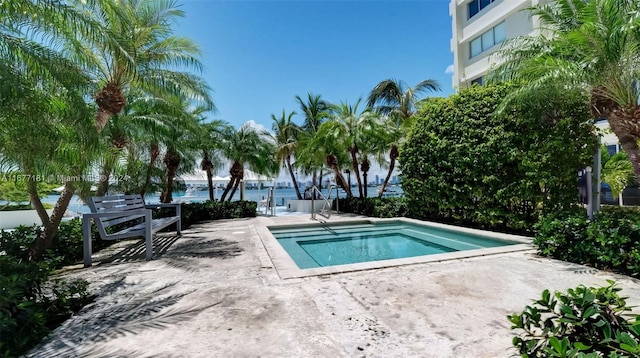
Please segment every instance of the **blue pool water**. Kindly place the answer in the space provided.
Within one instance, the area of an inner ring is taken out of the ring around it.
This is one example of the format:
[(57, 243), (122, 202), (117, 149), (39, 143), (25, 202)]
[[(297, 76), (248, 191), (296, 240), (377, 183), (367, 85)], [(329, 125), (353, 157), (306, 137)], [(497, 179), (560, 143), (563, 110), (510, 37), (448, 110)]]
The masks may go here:
[(518, 243), (450, 230), (397, 221), (397, 222), (324, 225), (309, 225), (292, 228), (269, 228), (274, 236), (301, 269), (392, 259), (437, 254), (458, 251), (510, 245)]

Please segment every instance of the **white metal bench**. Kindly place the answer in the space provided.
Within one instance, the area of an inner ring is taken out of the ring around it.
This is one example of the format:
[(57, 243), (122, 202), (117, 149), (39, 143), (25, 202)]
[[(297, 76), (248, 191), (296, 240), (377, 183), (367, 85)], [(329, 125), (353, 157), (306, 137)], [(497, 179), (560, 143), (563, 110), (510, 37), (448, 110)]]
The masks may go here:
[[(145, 256), (146, 260), (151, 260), (153, 251), (152, 242), (152, 237), (154, 233), (174, 223), (177, 225), (177, 234), (181, 235), (181, 204), (163, 204), (145, 205), (142, 195), (114, 195), (116, 196), (90, 197), (86, 201), (92, 213), (83, 214), (82, 222), (83, 228), (83, 245), (84, 267), (90, 267), (92, 250), (91, 237), (91, 224), (93, 219), (97, 227), (101, 240), (111, 240), (134, 237), (144, 237), (146, 247)], [(175, 216), (156, 219), (152, 219), (152, 210), (162, 207), (175, 207)], [(114, 233), (107, 233), (106, 228), (121, 224), (126, 225), (129, 223), (129, 227)], [(145, 219), (138, 224), (140, 218)]]

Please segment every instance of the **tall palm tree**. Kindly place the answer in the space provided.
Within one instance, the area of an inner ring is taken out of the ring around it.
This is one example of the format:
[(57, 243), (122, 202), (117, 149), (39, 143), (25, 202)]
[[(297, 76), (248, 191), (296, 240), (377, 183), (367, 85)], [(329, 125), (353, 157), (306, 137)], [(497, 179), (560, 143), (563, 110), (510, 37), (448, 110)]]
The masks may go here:
[(408, 87), (404, 81), (393, 79), (388, 79), (378, 83), (370, 93), (367, 100), (367, 107), (372, 108), (377, 112), (384, 115), (388, 115), (395, 120), (403, 122), (412, 117), (415, 112), (416, 103), (420, 100), (419, 95), (427, 92), (440, 91), (440, 85), (436, 80), (430, 79), (422, 81), (413, 87)]
[(200, 139), (199, 144), (202, 152), (201, 169), (206, 172), (208, 185), (209, 199), (214, 202), (214, 197), (213, 174), (224, 165), (221, 156), (217, 155), (221, 150), (225, 134), (229, 132), (232, 128), (228, 123), (222, 120), (214, 120), (200, 125)]
[(292, 122), (292, 117), (296, 114), (294, 110), (287, 115), (283, 108), (282, 114), (278, 119), (273, 113), (271, 116), (273, 122), (272, 125), (272, 129), (274, 132), (274, 139), (276, 147), (276, 160), (284, 166), (288, 171), (292, 180), (296, 194), (299, 200), (303, 199), (298, 186), (291, 161), (291, 158), (294, 154), (298, 143), (297, 138), (300, 131), (300, 128)]
[[(303, 127), (303, 136), (312, 139), (316, 134), (320, 126), (330, 115), (331, 104), (328, 102), (322, 99), (320, 95), (314, 95), (308, 92), (306, 102), (299, 96), (294, 97), (300, 106), (301, 114), (304, 115)], [(313, 166), (301, 168), (302, 170), (312, 175), (312, 180), (313, 186), (317, 184), (317, 176), (319, 171), (321, 177), (323, 159), (318, 162), (305, 161)], [(312, 155), (311, 159), (317, 157)]]
[(191, 98), (196, 97), (200, 100), (211, 103), (208, 93), (209, 88), (199, 77), (175, 69), (183, 67), (189, 70), (199, 71), (202, 66), (199, 59), (200, 50), (192, 40), (174, 35), (172, 26), (177, 18), (184, 16), (184, 12), (178, 9), (177, 1), (169, 0), (160, 1), (150, 0), (103, 0), (101, 1), (82, 2), (81, 6), (93, 14), (96, 22), (100, 23), (105, 34), (105, 38), (90, 41), (91, 46), (84, 53), (96, 66), (96, 80), (101, 87), (95, 96), (95, 102), (98, 106), (96, 117), (96, 126), (100, 132), (112, 116), (119, 113), (126, 104), (125, 89), (130, 86), (144, 90), (155, 95), (171, 94)]
[(342, 187), (348, 197), (352, 199), (353, 195), (350, 187), (342, 174), (342, 169), (350, 162), (349, 153), (346, 149), (346, 144), (344, 140), (338, 136), (334, 136), (327, 126), (327, 121), (319, 127), (318, 133), (314, 136), (307, 135), (303, 132), (299, 140), (300, 145), (296, 153), (298, 162), (302, 168), (312, 167), (316, 168), (320, 165), (325, 164), (334, 174), (338, 186)]
[(344, 102), (339, 105), (332, 106), (332, 115), (331, 120), (322, 124), (318, 133), (321, 138), (332, 137), (340, 139), (345, 143), (345, 147), (351, 158), (351, 168), (357, 180), (359, 192), (359, 197), (363, 198), (366, 190), (366, 182), (364, 186), (360, 174), (359, 156), (361, 155), (361, 148), (366, 152), (369, 148), (364, 148), (367, 137), (377, 136), (376, 132), (378, 128), (377, 122), (378, 116), (370, 108), (366, 108), (362, 111), (357, 110), (362, 99), (358, 99), (354, 106)]
[(506, 41), (495, 59), (501, 63), (496, 69), (492, 79), (502, 81), (506, 80), (521, 83), (522, 87), (505, 98), (505, 105), (514, 101), (546, 100), (550, 93), (561, 93), (571, 88), (586, 91), (590, 96), (590, 108), (593, 117), (607, 119), (622, 148), (628, 155), (637, 177), (640, 178), (640, 150), (638, 146), (640, 135), (640, 108), (638, 104), (640, 93), (638, 82), (640, 75), (640, 3), (636, 0), (557, 0), (547, 4), (541, 3), (528, 9), (532, 15), (540, 17), (541, 34), (536, 36), (523, 36)]
[(72, 179), (86, 175), (95, 150), (97, 139), (83, 133), (86, 129), (84, 118), (91, 115), (84, 98), (89, 87), (89, 78), (82, 64), (71, 59), (70, 55), (81, 51), (83, 44), (76, 41), (78, 35), (88, 38), (101, 35), (100, 27), (91, 22), (84, 13), (65, 3), (56, 3), (42, 0), (0, 1), (0, 99), (0, 146), (3, 157), (9, 159), (31, 178), (53, 175), (56, 180), (64, 182), (64, 188), (50, 216), (46, 211), (38, 195), (36, 180), (27, 180), (26, 185), (32, 203), (44, 225), (44, 229), (32, 249), (32, 259), (39, 259), (52, 244), (60, 223), (78, 183)]
[(440, 85), (436, 80), (428, 79), (422, 81), (413, 87), (409, 87), (404, 81), (393, 79), (388, 79), (378, 83), (370, 93), (367, 100), (367, 107), (372, 108), (378, 113), (382, 114), (387, 119), (389, 123), (387, 140), (389, 144), (389, 166), (387, 174), (384, 181), (379, 190), (378, 196), (381, 197), (390, 179), (399, 156), (399, 145), (407, 128), (409, 128), (416, 109), (416, 104), (422, 99), (418, 96), (427, 92), (440, 91)]
[(275, 146), (270, 137), (268, 132), (257, 131), (254, 127), (248, 124), (244, 124), (237, 130), (232, 131), (228, 133), (223, 144), (222, 150), (227, 158), (231, 161), (230, 174), (231, 178), (221, 197), (221, 201), (225, 201), (228, 194), (230, 202), (234, 194), (244, 177), (244, 170), (247, 168), (259, 174), (265, 174), (270, 175), (277, 171), (278, 163), (275, 162), (273, 154), (275, 150)]
[(162, 137), (162, 144), (165, 148), (165, 152), (163, 158), (163, 162), (166, 168), (165, 180), (166, 181), (160, 197), (161, 203), (171, 203), (173, 200), (173, 190), (175, 178), (182, 172), (188, 172), (192, 171), (196, 161), (196, 155), (201, 151), (201, 136), (199, 124), (204, 118), (203, 114), (209, 109), (202, 106), (194, 106), (183, 98), (176, 97), (175, 100), (176, 107), (183, 109), (180, 115), (176, 116), (168, 127), (169, 129), (167, 135)]

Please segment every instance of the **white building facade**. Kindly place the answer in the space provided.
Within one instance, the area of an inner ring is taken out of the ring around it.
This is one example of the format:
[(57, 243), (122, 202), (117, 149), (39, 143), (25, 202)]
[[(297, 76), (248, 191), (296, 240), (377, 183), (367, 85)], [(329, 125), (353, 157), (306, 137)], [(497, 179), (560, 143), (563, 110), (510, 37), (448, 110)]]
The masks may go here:
[[(531, 15), (526, 9), (550, 0), (450, 0), (449, 11), (452, 18), (452, 29), (451, 50), (453, 54), (453, 62), (452, 85), (456, 91), (470, 86), (475, 83), (482, 85), (487, 74), (496, 63), (493, 54), (499, 49), (505, 40), (524, 35), (539, 35), (539, 23), (537, 17)], [(603, 183), (601, 190), (601, 203), (615, 205), (640, 205), (640, 190), (637, 185), (626, 188), (619, 197), (613, 197), (609, 186)], [(617, 153), (620, 149), (617, 138), (609, 129), (607, 121), (599, 121), (596, 126), (604, 133), (601, 139), (602, 143), (610, 154)]]
[(531, 16), (524, 10), (545, 0), (451, 0), (449, 10), (452, 20), (452, 30), (451, 49), (454, 58), (452, 84), (456, 90), (469, 86), (474, 83), (482, 84), (485, 76), (493, 64), (490, 55), (496, 51), (505, 40), (523, 35), (534, 34), (538, 26), (536, 18)]

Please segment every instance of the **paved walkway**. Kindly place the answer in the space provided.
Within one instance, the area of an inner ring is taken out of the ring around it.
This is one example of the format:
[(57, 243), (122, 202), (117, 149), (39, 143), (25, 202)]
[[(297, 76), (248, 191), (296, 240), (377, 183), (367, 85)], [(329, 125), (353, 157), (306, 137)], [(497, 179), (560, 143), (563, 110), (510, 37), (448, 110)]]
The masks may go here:
[(631, 305), (640, 305), (640, 282), (627, 277), (608, 274), (582, 266), (538, 257), (531, 251), (330, 275), (282, 280), (272, 266), (255, 228), (274, 223), (309, 223), (308, 216), (225, 220), (192, 227), (179, 238), (165, 234), (155, 240), (162, 254), (153, 261), (142, 261), (143, 244), (120, 244), (106, 253), (93, 255), (100, 264), (86, 270), (76, 266), (62, 275), (68, 278), (84, 278), (91, 282), (90, 289), (98, 294), (97, 301), (63, 324), (28, 357), (481, 357), (509, 357), (515, 352), (510, 348), (512, 335), (506, 315), (523, 309), (546, 288), (560, 290), (579, 285), (606, 285), (606, 279), (617, 279)]

